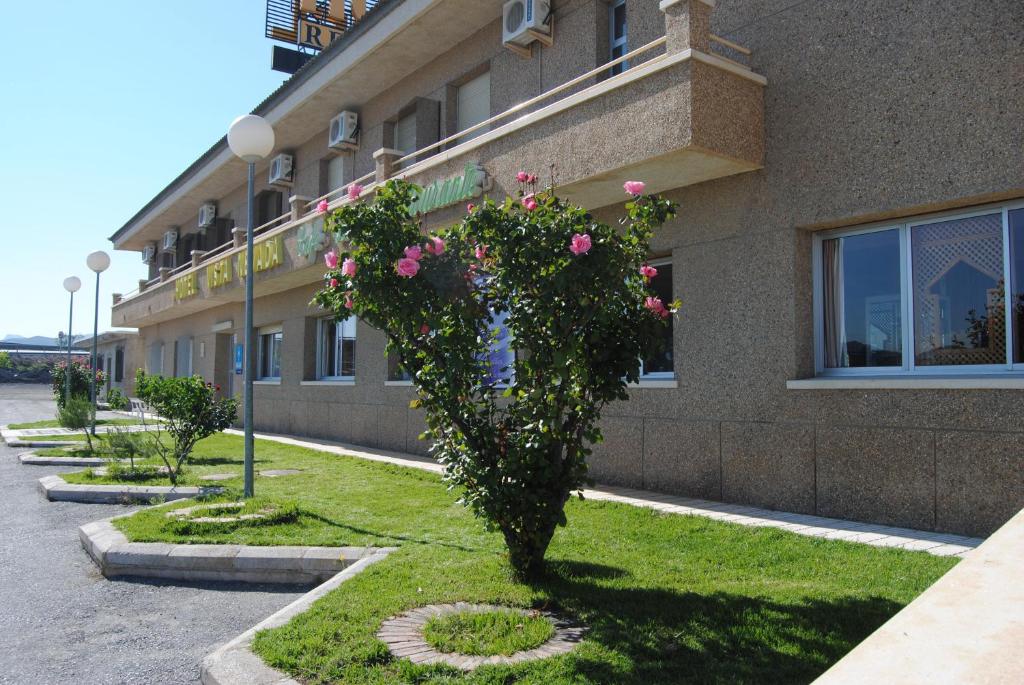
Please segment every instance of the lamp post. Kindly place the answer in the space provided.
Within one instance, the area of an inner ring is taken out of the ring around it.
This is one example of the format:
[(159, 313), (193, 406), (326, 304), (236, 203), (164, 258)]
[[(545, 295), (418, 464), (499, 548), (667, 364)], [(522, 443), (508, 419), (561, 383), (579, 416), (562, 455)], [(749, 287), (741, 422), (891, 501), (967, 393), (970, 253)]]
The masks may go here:
[(94, 327), (92, 343), (91, 384), (91, 399), (93, 406), (91, 432), (95, 436), (95, 426), (97, 407), (97, 393), (96, 388), (97, 360), (98, 315), (99, 297), (99, 288), (100, 274), (110, 266), (110, 257), (104, 251), (97, 251), (88, 255), (86, 262), (89, 269), (96, 273), (96, 279), (94, 313)]
[(74, 275), (65, 279), (63, 283), (63, 288), (70, 294), (69, 313), (69, 323), (67, 337), (67, 358), (65, 370), (65, 407), (70, 399), (71, 385), (71, 348), (72, 342), (73, 306), (73, 301), (74, 293), (78, 291), (81, 287), (81, 282), (79, 278)]
[(243, 418), (244, 440), (244, 498), (253, 497), (254, 489), (253, 390), (253, 380), (255, 373), (255, 338), (253, 324), (253, 270), (254, 184), (255, 164), (269, 155), (273, 150), (275, 139), (273, 128), (266, 120), (258, 116), (250, 114), (238, 117), (231, 123), (227, 135), (228, 144), (233, 153), (248, 164), (246, 257), (244, 336), (244, 403)]

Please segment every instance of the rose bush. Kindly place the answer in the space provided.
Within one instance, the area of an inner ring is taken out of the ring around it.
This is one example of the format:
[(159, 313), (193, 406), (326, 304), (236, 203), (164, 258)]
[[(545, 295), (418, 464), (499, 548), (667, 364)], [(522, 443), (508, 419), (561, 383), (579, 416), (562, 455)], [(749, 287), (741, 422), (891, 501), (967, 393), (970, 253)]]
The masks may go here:
[[(399, 180), (379, 187), (373, 201), (345, 203), (326, 218), (325, 225), (342, 247), (328, 263), (343, 267), (329, 269), (314, 302), (333, 312), (339, 320), (355, 315), (386, 334), (389, 352), (396, 353), (419, 393), (413, 404), (425, 410), (432, 455), (445, 465), (445, 480), (463, 490), (463, 501), (504, 536), (513, 569), (520, 578), (542, 571), (544, 554), (557, 526), (565, 524), (564, 504), (585, 483), (588, 446), (601, 440), (598, 422), (603, 405), (627, 397), (627, 383), (638, 380), (640, 359), (657, 353), (665, 324), (663, 314), (678, 307), (675, 302), (652, 309), (649, 271), (642, 271), (652, 231), (674, 214), (675, 205), (659, 197), (634, 195), (619, 229), (597, 222), (590, 214), (547, 191), (537, 192), (535, 175), (521, 173), (519, 197), (475, 205), (457, 225), (427, 236), (408, 209), (420, 189)], [(500, 352), (497, 342), (514, 340), (514, 359)]]

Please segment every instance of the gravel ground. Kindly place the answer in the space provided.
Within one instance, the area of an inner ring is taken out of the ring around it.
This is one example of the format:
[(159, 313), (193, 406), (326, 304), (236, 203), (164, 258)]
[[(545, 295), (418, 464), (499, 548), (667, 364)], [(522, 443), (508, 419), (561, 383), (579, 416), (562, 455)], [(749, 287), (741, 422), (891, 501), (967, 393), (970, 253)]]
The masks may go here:
[[(128, 511), (122, 506), (47, 502), (37, 491), (37, 478), (73, 469), (20, 465), (15, 456), (27, 450), (11, 448), (0, 442), (0, 629), (0, 684), (170, 684), (198, 682), (200, 658), (297, 598), (306, 589), (232, 584), (175, 584), (147, 579), (110, 581), (102, 577), (80, 546), (76, 529), (82, 524)], [(55, 409), (46, 385), (0, 385), (0, 424), (51, 418)]]

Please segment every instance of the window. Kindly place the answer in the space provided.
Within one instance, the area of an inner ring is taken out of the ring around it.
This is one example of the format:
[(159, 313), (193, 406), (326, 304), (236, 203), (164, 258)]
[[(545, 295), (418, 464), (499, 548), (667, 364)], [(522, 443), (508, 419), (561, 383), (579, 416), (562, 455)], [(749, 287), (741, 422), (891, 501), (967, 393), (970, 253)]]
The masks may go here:
[(161, 375), (163, 372), (163, 365), (164, 345), (160, 341), (149, 346), (147, 362), (147, 373), (153, 375)]
[(118, 383), (123, 382), (124, 372), (124, 351), (123, 347), (118, 347), (115, 352), (114, 371), (114, 381)]
[(487, 329), (493, 336), (487, 359), (490, 368), (486, 381), (487, 385), (498, 387), (506, 387), (514, 381), (514, 364), (516, 360), (516, 352), (514, 347), (511, 333), (508, 328), (506, 322), (508, 315), (507, 311), (499, 314), (491, 313), (491, 318)]
[(346, 184), (344, 170), (345, 162), (349, 156), (345, 155), (340, 155), (330, 159), (327, 164), (327, 189), (323, 192), (326, 194), (341, 188)]
[[(490, 94), (490, 75), (489, 71), (478, 76), (458, 87), (456, 98), (457, 120), (457, 132), (461, 132), (490, 118), (491, 99)], [(462, 143), (472, 139), (487, 131), (490, 127), (483, 127), (475, 131), (459, 138), (456, 143)]]
[(268, 328), (260, 330), (258, 345), (258, 378), (272, 380), (281, 378), (281, 356), (282, 332), (280, 328)]
[[(416, 151), (416, 117), (415, 112), (398, 120), (394, 127), (394, 145), (396, 149), (403, 153), (404, 156)], [(412, 159), (401, 165), (404, 167), (412, 164)]]
[[(626, 54), (628, 50), (627, 41), (626, 0), (613, 0), (609, 6), (610, 50), (610, 60), (614, 60)], [(611, 75), (618, 75), (628, 68), (628, 62), (622, 62), (611, 67)]]
[(388, 369), (387, 378), (387, 382), (411, 382), (411, 374), (401, 367), (399, 356), (395, 353), (388, 353), (387, 360)]
[(321, 380), (351, 380), (355, 377), (356, 320), (353, 316), (342, 322), (337, 322), (331, 318), (320, 319), (318, 323), (317, 378)]
[(1024, 319), (1024, 294), (1020, 285), (1024, 267), (1024, 208), (999, 208), (897, 224), (824, 234), (815, 238), (816, 362), (819, 373), (838, 374), (1005, 372), (1022, 362), (1021, 330)]
[(188, 377), (192, 375), (192, 348), (193, 340), (190, 336), (181, 337), (174, 341), (174, 376), (179, 377)]
[[(674, 350), (673, 333), (674, 328), (673, 317), (669, 317), (666, 321), (662, 351), (652, 358), (641, 360), (641, 380), (674, 379), (674, 361), (673, 354)], [(673, 301), (673, 278), (671, 262), (666, 260), (650, 261), (650, 265), (655, 267), (658, 273), (650, 282), (651, 288), (655, 293), (666, 305)]]

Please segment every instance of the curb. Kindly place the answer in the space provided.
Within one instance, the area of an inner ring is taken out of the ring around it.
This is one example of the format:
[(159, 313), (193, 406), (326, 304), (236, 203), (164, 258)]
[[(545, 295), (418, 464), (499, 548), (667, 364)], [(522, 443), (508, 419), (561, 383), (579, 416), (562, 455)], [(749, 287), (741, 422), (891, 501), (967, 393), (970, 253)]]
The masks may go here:
[(379, 548), (361, 559), (279, 611), (203, 658), (200, 671), (201, 683), (205, 685), (300, 685), (297, 681), (265, 664), (262, 659), (251, 651), (251, 644), (257, 632), (281, 626), (289, 622), (293, 617), (308, 610), (313, 603), (369, 566), (385, 558), (395, 548)]
[(86, 457), (82, 458), (70, 457), (45, 457), (36, 455), (34, 452), (27, 452), (19, 455), (20, 464), (29, 465), (66, 466), (103, 466), (107, 464), (107, 460), (97, 457)]
[(195, 487), (116, 485), (98, 485), (68, 484), (61, 476), (52, 475), (39, 479), (39, 489), (49, 501), (58, 501), (99, 504), (148, 503), (155, 499), (170, 501), (190, 498), (198, 496), (220, 494), (224, 488), (210, 487)]
[(98, 566), (105, 577), (133, 576), (192, 581), (210, 581), (307, 585), (324, 581), (352, 566), (381, 552), (378, 548), (341, 547), (259, 546), (210, 544), (131, 543), (113, 524), (115, 517), (90, 523), (79, 528), (79, 537), (83, 548)]
[(19, 439), (4, 440), (9, 447), (21, 447), (42, 448), (53, 447), (76, 446), (82, 444), (82, 441), (27, 441)]

